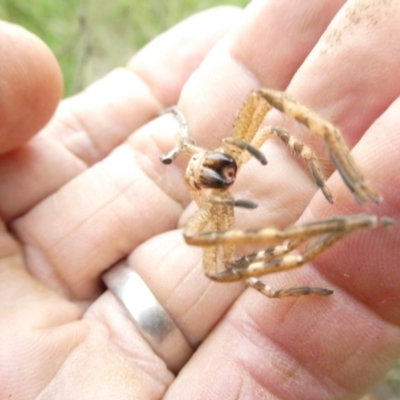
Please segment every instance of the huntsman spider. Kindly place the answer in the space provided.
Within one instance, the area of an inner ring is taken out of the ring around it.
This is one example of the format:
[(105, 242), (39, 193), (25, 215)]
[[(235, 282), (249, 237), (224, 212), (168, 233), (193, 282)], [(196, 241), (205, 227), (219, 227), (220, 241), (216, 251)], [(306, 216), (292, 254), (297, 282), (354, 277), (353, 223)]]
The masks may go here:
[[(331, 160), (359, 204), (369, 200), (379, 203), (382, 197), (364, 176), (355, 163), (339, 129), (283, 92), (267, 89), (259, 89), (249, 94), (236, 118), (231, 136), (222, 140), (221, 146), (214, 151), (207, 151), (197, 146), (193, 139), (189, 137), (187, 123), (182, 113), (175, 106), (163, 112), (173, 112), (179, 123), (180, 133), (177, 146), (160, 158), (164, 164), (170, 164), (181, 153), (191, 156), (186, 170), (185, 181), (193, 199), (199, 207), (184, 228), (184, 238), (188, 244), (203, 247), (203, 263), (205, 275), (214, 281), (227, 282), (243, 280), (251, 287), (272, 298), (312, 294), (322, 296), (331, 295), (333, 291), (325, 288), (304, 286), (274, 290), (257, 278), (273, 272), (286, 270), (302, 266), (339, 240), (356, 230), (371, 227), (391, 225), (391, 219), (364, 214), (332, 217), (279, 229), (269, 227), (258, 230), (245, 230), (235, 229), (234, 207), (255, 208), (258, 204), (248, 200), (234, 199), (229, 189), (234, 182), (239, 168), (252, 157), (258, 160), (262, 165), (266, 164), (266, 159), (259, 149), (266, 140), (272, 137), (278, 138), (306, 162), (314, 180), (328, 201), (332, 203), (332, 197), (316, 155), (310, 147), (283, 128), (272, 126), (260, 127), (267, 113), (274, 108), (306, 126), (309, 131), (322, 137)], [(235, 251), (238, 245), (260, 245), (267, 249), (243, 256), (236, 256)]]

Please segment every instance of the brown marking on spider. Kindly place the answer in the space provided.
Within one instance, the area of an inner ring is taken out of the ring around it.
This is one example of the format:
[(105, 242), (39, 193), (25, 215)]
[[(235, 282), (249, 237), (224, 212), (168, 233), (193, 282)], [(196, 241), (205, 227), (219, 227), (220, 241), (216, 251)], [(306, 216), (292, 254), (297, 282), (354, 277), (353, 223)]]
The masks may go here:
[[(215, 281), (224, 282), (243, 280), (250, 286), (269, 297), (298, 296), (312, 294), (325, 296), (334, 293), (330, 289), (311, 287), (296, 287), (287, 289), (273, 290), (257, 278), (269, 273), (296, 268), (308, 262), (339, 240), (356, 230), (370, 227), (391, 225), (392, 221), (385, 217), (380, 219), (376, 216), (364, 214), (348, 216), (337, 216), (299, 225), (293, 225), (281, 230), (273, 228), (266, 228), (255, 231), (235, 229), (234, 207), (255, 208), (257, 204), (248, 200), (234, 199), (229, 189), (242, 165), (254, 156), (262, 165), (268, 163), (259, 149), (264, 142), (272, 137), (277, 137), (303, 159), (307, 164), (314, 180), (329, 202), (334, 202), (318, 160), (313, 150), (299, 139), (280, 127), (260, 127), (269, 110), (275, 108), (306, 126), (313, 133), (322, 136), (331, 160), (359, 204), (369, 200), (379, 203), (381, 199), (379, 194), (361, 172), (355, 163), (339, 130), (333, 125), (283, 92), (267, 89), (260, 89), (250, 93), (239, 112), (231, 136), (223, 139), (220, 147), (214, 151), (207, 151), (195, 145), (194, 140), (188, 137), (188, 128), (183, 114), (175, 107), (166, 111), (174, 113), (181, 127), (180, 135), (177, 146), (161, 158), (162, 163), (169, 164), (181, 153), (191, 156), (186, 171), (185, 179), (188, 189), (199, 208), (189, 220), (184, 229), (184, 238), (188, 244), (203, 247), (203, 265), (206, 276)], [(265, 250), (238, 258), (235, 254), (235, 246), (253, 244), (268, 246)], [(223, 268), (217, 268), (222, 262)], [(302, 252), (298, 251), (302, 245)]]

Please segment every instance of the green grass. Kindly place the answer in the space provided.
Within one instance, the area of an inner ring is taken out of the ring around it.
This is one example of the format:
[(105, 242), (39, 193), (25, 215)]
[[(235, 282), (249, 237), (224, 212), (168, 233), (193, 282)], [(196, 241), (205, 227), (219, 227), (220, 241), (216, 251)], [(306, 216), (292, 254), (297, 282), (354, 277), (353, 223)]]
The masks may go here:
[(31, 3), (24, 0), (3, 0), (0, 4), (0, 18), (23, 26), (41, 38), (53, 51), (58, 59), (64, 74), (65, 88), (64, 95), (68, 96), (79, 91), (93, 81), (117, 66), (125, 65), (128, 59), (140, 48), (154, 37), (188, 16), (197, 12), (217, 5), (228, 4), (240, 6), (245, 6), (249, 0), (171, 0), (167, 1), (143, 0), (119, 0), (104, 2), (93, 0), (37, 0)]

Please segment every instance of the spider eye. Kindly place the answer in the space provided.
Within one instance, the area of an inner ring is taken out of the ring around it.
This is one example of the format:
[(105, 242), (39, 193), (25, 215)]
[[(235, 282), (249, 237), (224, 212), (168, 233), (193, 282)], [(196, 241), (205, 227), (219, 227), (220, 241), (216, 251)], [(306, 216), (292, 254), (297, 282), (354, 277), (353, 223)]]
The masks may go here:
[(199, 178), (199, 183), (201, 187), (216, 188), (225, 188), (232, 184), (236, 178), (237, 166), (235, 160), (229, 155), (219, 152), (211, 152), (206, 155), (203, 161)]

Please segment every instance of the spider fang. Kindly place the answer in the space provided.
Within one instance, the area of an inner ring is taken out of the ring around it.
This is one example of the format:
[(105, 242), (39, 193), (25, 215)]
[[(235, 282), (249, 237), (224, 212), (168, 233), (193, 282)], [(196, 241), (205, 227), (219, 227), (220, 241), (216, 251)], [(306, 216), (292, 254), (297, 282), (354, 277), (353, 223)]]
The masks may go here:
[(193, 157), (192, 160), (196, 165), (193, 167), (195, 183), (198, 188), (206, 188), (223, 189), (233, 184), (236, 178), (237, 166), (235, 160), (230, 156), (221, 152), (215, 151), (217, 152), (205, 152), (204, 157), (198, 158)]

